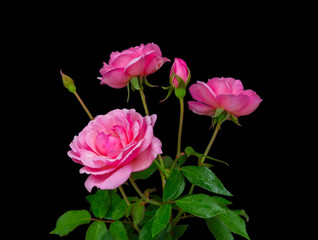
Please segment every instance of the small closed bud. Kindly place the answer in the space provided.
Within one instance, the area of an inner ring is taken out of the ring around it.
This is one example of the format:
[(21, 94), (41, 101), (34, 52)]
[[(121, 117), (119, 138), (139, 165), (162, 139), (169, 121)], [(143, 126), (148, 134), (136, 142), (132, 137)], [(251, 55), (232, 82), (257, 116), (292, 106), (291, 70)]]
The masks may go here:
[(190, 80), (190, 72), (185, 61), (179, 58), (175, 58), (174, 62), (171, 69), (170, 76), (171, 81), (170, 84), (175, 88), (185, 88), (188, 84)]
[(67, 75), (62, 72), (62, 71), (61, 69), (60, 74), (61, 74), (64, 87), (68, 89), (71, 93), (75, 93), (76, 91), (76, 87), (72, 78), (71, 78)]

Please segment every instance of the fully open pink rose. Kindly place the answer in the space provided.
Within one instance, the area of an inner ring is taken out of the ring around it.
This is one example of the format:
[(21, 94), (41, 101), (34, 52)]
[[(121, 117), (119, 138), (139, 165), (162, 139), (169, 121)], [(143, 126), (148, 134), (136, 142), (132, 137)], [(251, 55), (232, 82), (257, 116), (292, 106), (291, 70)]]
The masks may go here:
[(156, 115), (143, 117), (133, 109), (130, 110), (124, 109), (122, 110), (114, 110), (104, 115), (99, 115), (93, 120), (80, 132), (78, 136), (75, 136), (70, 146), (72, 150), (68, 152), (68, 156), (74, 161), (84, 166), (80, 169), (80, 173), (90, 174), (85, 183), (86, 190), (91, 191), (94, 186), (101, 189), (114, 189), (125, 183), (132, 173), (144, 170), (150, 166), (157, 155), (162, 153), (160, 140), (153, 136), (153, 128), (156, 121)]
[(212, 116), (216, 109), (220, 108), (237, 117), (250, 114), (257, 108), (262, 100), (254, 91), (250, 90), (244, 90), (243, 86), (240, 80), (238, 80), (231, 78), (218, 78), (216, 77), (211, 79), (206, 83), (199, 81), (191, 86), (189, 90), (192, 96), (196, 101), (192, 101), (188, 102), (190, 110), (197, 114), (201, 115), (205, 115)]
[(101, 80), (101, 84), (105, 84), (111, 87), (116, 88), (122, 88), (126, 86), (132, 77), (137, 76), (146, 76), (158, 70), (166, 62), (171, 60), (163, 57), (160, 49), (157, 44), (150, 43), (146, 45), (142, 44), (139, 46), (130, 48), (121, 52), (112, 52), (110, 56), (109, 64), (104, 63), (104, 66), (100, 69), (100, 73), (103, 77), (97, 78)]

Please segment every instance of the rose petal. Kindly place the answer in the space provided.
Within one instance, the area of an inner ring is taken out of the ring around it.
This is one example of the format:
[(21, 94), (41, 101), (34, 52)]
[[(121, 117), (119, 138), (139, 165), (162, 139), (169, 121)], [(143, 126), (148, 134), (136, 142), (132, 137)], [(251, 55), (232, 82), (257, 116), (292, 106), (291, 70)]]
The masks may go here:
[(196, 82), (198, 83), (191, 85), (191, 87), (189, 89), (191, 96), (196, 100), (212, 107), (216, 109), (219, 107), (219, 104), (216, 98), (216, 95), (212, 89), (206, 83), (199, 81)]
[(130, 164), (132, 168), (132, 172), (134, 172), (141, 171), (146, 169), (151, 165), (153, 161), (158, 155), (158, 154), (162, 154), (162, 150), (161, 149), (162, 145), (160, 140), (155, 137), (154, 136), (151, 143), (147, 149), (138, 155), (138, 157), (133, 160)]
[(221, 108), (222, 108), (228, 112), (233, 114), (240, 110), (248, 104), (249, 100), (248, 96), (240, 95), (236, 96), (232, 94), (222, 94), (217, 96), (217, 100), (220, 102)]
[(102, 175), (90, 175), (87, 179), (85, 183), (85, 186), (90, 193), (92, 189), (92, 188), (96, 186), (96, 187), (101, 189), (104, 190), (109, 189), (114, 189), (120, 186), (127, 181), (130, 176), (132, 171), (132, 167), (128, 164), (119, 169), (118, 169), (113, 172)]
[(199, 115), (203, 115), (212, 116), (214, 114), (215, 110), (215, 109), (202, 103), (194, 101), (188, 101), (189, 109), (193, 111), (195, 113)]
[(137, 58), (132, 59), (128, 64), (124, 70), (126, 74), (130, 75), (131, 76), (137, 76), (144, 75), (145, 65), (145, 59), (143, 54), (142, 56), (141, 56)]
[(251, 113), (256, 110), (259, 105), (262, 101), (262, 100), (254, 91), (250, 90), (246, 90), (241, 94), (249, 97), (249, 101), (247, 105), (238, 111), (237, 114), (241, 116), (250, 114)]
[(128, 83), (130, 79), (131, 76), (124, 72), (124, 68), (113, 68), (106, 72), (102, 78), (101, 79), (101, 84), (105, 84), (113, 88), (117, 88), (117, 89), (125, 87)]

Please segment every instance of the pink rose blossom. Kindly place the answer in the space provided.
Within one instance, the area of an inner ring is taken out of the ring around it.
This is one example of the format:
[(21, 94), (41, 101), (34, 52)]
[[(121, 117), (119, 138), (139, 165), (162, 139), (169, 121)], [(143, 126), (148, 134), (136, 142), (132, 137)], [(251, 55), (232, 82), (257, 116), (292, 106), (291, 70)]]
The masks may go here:
[(166, 62), (170, 60), (162, 56), (161, 51), (157, 44), (152, 43), (144, 45), (143, 43), (139, 46), (130, 48), (121, 52), (112, 52), (110, 56), (109, 64), (104, 63), (103, 67), (100, 69), (100, 73), (103, 77), (97, 78), (101, 80), (101, 84), (105, 84), (111, 87), (116, 88), (122, 88), (126, 86), (132, 77), (137, 76), (146, 76), (153, 73), (159, 69)]
[[(173, 73), (173, 72), (178, 76), (187, 84), (187, 80), (189, 75), (189, 73), (186, 62), (183, 60), (179, 58), (175, 58), (171, 69), (170, 76), (170, 78)], [(179, 83), (175, 76), (172, 80), (172, 82), (173, 86), (177, 88), (179, 84)]]
[(143, 117), (133, 109), (129, 110), (125, 109), (121, 110), (117, 109), (110, 112), (105, 115), (99, 115), (93, 120), (75, 137), (70, 145), (71, 149), (67, 154), (75, 162), (84, 166), (80, 169), (80, 173), (90, 174), (85, 183), (86, 190), (91, 191), (94, 186), (101, 189), (114, 189), (125, 183), (132, 173), (144, 170), (150, 166), (157, 155), (162, 153), (161, 146), (161, 141), (153, 136), (153, 129), (157, 116), (155, 115)]
[(243, 86), (240, 80), (238, 80), (231, 78), (218, 78), (216, 77), (211, 79), (206, 83), (199, 81), (195, 84), (191, 85), (189, 89), (192, 96), (196, 101), (190, 101), (188, 102), (190, 110), (199, 115), (204, 115), (213, 116), (216, 109), (220, 108), (237, 117), (250, 114), (257, 108), (262, 100), (254, 91), (250, 90), (244, 90)]

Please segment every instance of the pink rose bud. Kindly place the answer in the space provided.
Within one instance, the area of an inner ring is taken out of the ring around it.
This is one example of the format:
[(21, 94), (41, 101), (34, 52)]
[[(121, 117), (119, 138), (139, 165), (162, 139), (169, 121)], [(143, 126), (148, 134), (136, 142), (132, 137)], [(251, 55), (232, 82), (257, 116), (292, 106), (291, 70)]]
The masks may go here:
[(190, 79), (189, 78), (189, 70), (185, 61), (179, 58), (175, 58), (171, 70), (170, 75), (170, 79), (174, 73), (174, 75), (172, 81), (172, 83), (173, 87), (178, 88), (179, 84), (179, 81), (175, 75), (176, 75), (184, 81), (186, 87)]
[(236, 117), (247, 115), (251, 113), (257, 109), (262, 100), (254, 91), (250, 90), (244, 90), (243, 86), (240, 80), (237, 80), (233, 78), (218, 78), (216, 77), (211, 79), (206, 83), (199, 81), (195, 84), (191, 85), (189, 89), (191, 95), (197, 101), (190, 101), (188, 102), (190, 110), (197, 114), (201, 115), (214, 116), (216, 109), (222, 109)]
[(158, 155), (162, 153), (161, 146), (161, 141), (153, 136), (153, 128), (156, 121), (156, 115), (143, 117), (133, 109), (129, 110), (125, 109), (121, 110), (117, 109), (110, 112), (105, 115), (99, 115), (93, 120), (75, 137), (70, 145), (71, 149), (67, 155), (75, 162), (80, 164), (84, 167), (80, 169), (80, 173), (85, 173), (90, 175), (85, 182), (85, 186), (89, 192), (95, 186), (101, 189), (114, 189), (120, 186), (128, 180), (132, 172), (137, 172), (147, 169)]
[(60, 74), (61, 74), (64, 87), (66, 88), (72, 93), (76, 92), (76, 87), (72, 78), (71, 78), (67, 75), (62, 72), (62, 70), (60, 70)]
[(103, 76), (98, 78), (101, 82), (101, 84), (105, 84), (111, 87), (116, 88), (121, 88), (126, 87), (132, 77), (137, 76), (146, 76), (155, 72), (162, 67), (164, 63), (170, 60), (162, 56), (161, 51), (157, 44), (152, 43), (144, 45), (143, 43), (139, 46), (130, 48), (121, 52), (111, 52), (109, 63), (104, 63), (104, 66), (100, 70), (100, 74)]

